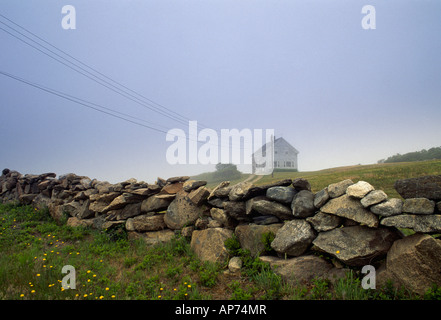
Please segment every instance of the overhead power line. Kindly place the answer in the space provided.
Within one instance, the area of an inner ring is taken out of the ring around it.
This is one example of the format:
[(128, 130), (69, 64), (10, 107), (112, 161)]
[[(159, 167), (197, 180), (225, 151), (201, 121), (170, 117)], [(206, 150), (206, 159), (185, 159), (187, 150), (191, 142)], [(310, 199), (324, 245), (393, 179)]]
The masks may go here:
[[(159, 132), (163, 133), (167, 133), (166, 131), (147, 125), (143, 124), (138, 121), (144, 122), (148, 122), (147, 121), (125, 114), (107, 107), (102, 106), (76, 97), (41, 85), (11, 74), (0, 70), (0, 74), (8, 77), (43, 91), (70, 101), (84, 106), (91, 109), (95, 110), (134, 124)], [(125, 118), (123, 116), (132, 118), (138, 120), (136, 121)]]
[[(16, 33), (15, 34), (1, 27), (0, 29), (8, 34), (49, 57), (93, 81), (122, 96), (169, 119), (185, 125), (188, 124), (189, 118), (158, 103), (131, 89), (117, 81), (107, 76), (90, 66), (55, 46), (34, 33), (1, 14), (1, 17), (32, 36), (31, 37), (18, 30), (12, 26), (2, 21), (0, 23)], [(58, 53), (48, 47), (49, 46), (59, 52)], [(206, 127), (200, 124), (201, 127)], [(68, 58), (64, 57), (63, 55), (67, 56)], [(23, 39), (24, 36), (27, 40)]]

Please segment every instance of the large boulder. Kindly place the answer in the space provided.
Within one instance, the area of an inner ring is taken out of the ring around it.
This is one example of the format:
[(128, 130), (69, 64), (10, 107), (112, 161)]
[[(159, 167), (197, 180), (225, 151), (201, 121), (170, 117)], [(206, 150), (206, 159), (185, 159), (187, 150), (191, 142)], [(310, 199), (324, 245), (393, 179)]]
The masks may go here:
[(278, 222), (278, 224), (266, 225), (255, 225), (257, 224), (240, 225), (235, 228), (235, 233), (239, 241), (242, 248), (250, 251), (252, 256), (257, 256), (265, 252), (265, 246), (262, 240), (265, 233), (266, 234), (272, 233), (275, 235), (279, 229), (284, 225)]
[(397, 215), (384, 218), (381, 221), (381, 225), (394, 227), (401, 228), (405, 228), (412, 229), (416, 232), (427, 233), (437, 233), (441, 232), (441, 215), (419, 215), (403, 214), (401, 215)]
[(410, 198), (427, 198), (431, 200), (437, 201), (441, 200), (441, 175), (428, 175), (430, 176), (425, 176), (414, 178), (398, 180), (395, 182), (394, 186), (397, 192), (405, 199)]
[(203, 214), (204, 207), (197, 206), (187, 197), (188, 193), (184, 191), (181, 191), (176, 194), (176, 198), (171, 202), (167, 209), (166, 213), (164, 217), (164, 221), (169, 229), (181, 229), (185, 226), (194, 224), (197, 219)]
[(277, 231), (275, 239), (272, 241), (271, 246), (275, 251), (281, 255), (286, 254), (292, 256), (299, 256), (303, 254), (309, 247), (312, 242), (316, 236), (315, 232), (309, 223), (302, 219), (296, 219), (287, 222)]
[(375, 260), (383, 258), (395, 240), (399, 239), (399, 234), (395, 231), (388, 228), (371, 228), (364, 226), (353, 226), (334, 229), (326, 232), (320, 232), (313, 242), (313, 249), (327, 253), (335, 257), (344, 263), (350, 266), (362, 266), (370, 263)]
[(190, 245), (192, 249), (199, 258), (200, 260), (204, 261), (217, 262), (222, 263), (226, 261), (228, 257), (228, 252), (224, 244), (225, 241), (233, 236), (233, 231), (228, 229), (220, 228), (209, 228), (204, 230), (197, 230), (193, 231)]
[(345, 195), (330, 200), (322, 207), (320, 209), (322, 212), (336, 215), (342, 217), (350, 219), (359, 223), (364, 224), (370, 227), (377, 227), (379, 222), (378, 217), (363, 206), (360, 202), (360, 200), (349, 196), (350, 195), (345, 194)]
[(408, 289), (415, 293), (422, 295), (434, 284), (441, 286), (441, 240), (435, 239), (431, 236), (417, 233), (396, 241), (392, 246), (387, 256), (386, 268), (388, 272), (392, 274), (394, 279)]

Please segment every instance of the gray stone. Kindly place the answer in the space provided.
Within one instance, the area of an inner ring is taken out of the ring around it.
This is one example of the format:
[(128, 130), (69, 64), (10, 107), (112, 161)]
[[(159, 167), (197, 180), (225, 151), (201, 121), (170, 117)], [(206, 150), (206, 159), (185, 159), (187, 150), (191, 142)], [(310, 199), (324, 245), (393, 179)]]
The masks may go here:
[(397, 241), (393, 244), (387, 256), (386, 268), (389, 273), (391, 273), (398, 282), (406, 288), (417, 294), (422, 295), (434, 284), (441, 287), (441, 240), (435, 239), (429, 235), (417, 234), (413, 234)]
[(360, 200), (361, 204), (366, 208), (379, 203), (386, 200), (387, 199), (387, 195), (384, 191), (380, 190), (374, 190), (370, 192), (364, 197)]
[(416, 232), (429, 233), (434, 233), (441, 232), (441, 215), (419, 215), (404, 214), (383, 218), (380, 223), (385, 226), (391, 226), (399, 228), (405, 228), (412, 229)]
[(142, 201), (145, 197), (130, 193), (123, 193), (123, 194), (113, 199), (112, 202), (101, 211), (102, 212), (104, 213), (108, 211), (113, 210), (121, 209), (128, 204), (134, 203)]
[(158, 212), (166, 210), (173, 200), (169, 198), (164, 198), (159, 195), (153, 195), (148, 198), (142, 202), (141, 208), (141, 212), (145, 213), (148, 212)]
[(187, 180), (183, 185), (183, 187), (184, 191), (189, 192), (207, 184), (207, 181), (197, 180)]
[(225, 241), (233, 236), (233, 231), (228, 229), (220, 228), (208, 228), (204, 230), (197, 230), (193, 231), (191, 242), (190, 244), (191, 248), (199, 258), (200, 260), (205, 261), (209, 261), (215, 263), (223, 263), (227, 260), (228, 256), (228, 252), (224, 244)]
[(402, 209), (403, 213), (418, 214), (433, 214), (434, 212), (435, 206), (435, 202), (431, 200), (424, 198), (407, 198), (409, 199), (405, 199)]
[(395, 240), (399, 239), (399, 234), (393, 230), (386, 228), (371, 228), (361, 225), (348, 227), (338, 228), (325, 232), (320, 232), (313, 242), (313, 249), (327, 253), (333, 256), (347, 265), (352, 266), (361, 266), (369, 264), (373, 261), (383, 258)]
[(262, 215), (273, 215), (283, 220), (286, 219), (292, 219), (293, 217), (291, 210), (283, 204), (273, 201), (262, 199), (254, 200), (258, 198), (254, 198), (252, 202), (252, 205), (251, 209), (257, 212)]
[(306, 190), (311, 191), (311, 186), (309, 182), (309, 181), (304, 178), (297, 178), (292, 181), (292, 184), (295, 190), (298, 191)]
[(221, 223), (221, 227), (222, 226), (229, 228), (233, 227), (233, 222), (230, 216), (226, 214), (225, 210), (223, 209), (215, 208), (211, 208), (210, 213), (211, 217), (215, 220), (219, 221)]
[(164, 221), (164, 213), (159, 215), (150, 216), (148, 215), (141, 215), (131, 218), (127, 219), (126, 224), (126, 229), (129, 231), (145, 232), (150, 231), (157, 231), (166, 229), (166, 225)]
[(414, 178), (398, 180), (395, 182), (394, 186), (396, 190), (402, 197), (406, 199), (411, 198), (426, 198), (431, 200), (440, 201), (441, 199), (441, 175), (428, 175), (430, 176), (425, 176)]
[(402, 213), (403, 200), (396, 198), (391, 198), (381, 203), (374, 205), (370, 207), (370, 211), (376, 214), (381, 216), (386, 217), (397, 215)]
[(184, 190), (177, 193), (175, 200), (172, 201), (168, 207), (165, 215), (164, 220), (167, 226), (171, 229), (182, 229), (184, 226), (193, 225), (198, 218), (202, 215), (204, 208), (199, 206), (194, 205), (187, 196), (187, 194)]
[(231, 201), (235, 201), (246, 200), (246, 196), (247, 196), (250, 189), (254, 187), (254, 185), (250, 182), (246, 182), (244, 181), (233, 186), (230, 191), (229, 194), (229, 200)]
[(188, 198), (196, 205), (199, 206), (204, 203), (207, 199), (210, 193), (209, 189), (204, 186), (202, 186), (198, 188), (193, 190), (188, 194)]
[(246, 215), (246, 206), (245, 202), (225, 201), (224, 204), (224, 208), (226, 213), (231, 217), (239, 221), (249, 221), (250, 219), (251, 218)]
[(295, 195), (291, 204), (292, 214), (295, 218), (304, 218), (312, 216), (315, 212), (314, 199), (314, 195), (311, 191), (307, 190), (301, 190)]
[(303, 254), (307, 250), (314, 239), (316, 235), (313, 229), (308, 222), (302, 219), (296, 219), (286, 222), (278, 231), (275, 238), (271, 244), (271, 246), (274, 250), (280, 254), (286, 254), (292, 256), (298, 256)]
[(327, 188), (327, 187), (323, 189), (315, 194), (314, 199), (314, 206), (318, 209), (322, 207), (329, 199), (330, 198), (329, 195)]
[(228, 181), (223, 181), (212, 190), (208, 198), (208, 200), (210, 200), (215, 197), (214, 193), (218, 190), (222, 188), (224, 188), (230, 185), (230, 182)]
[(336, 198), (341, 196), (345, 194), (348, 187), (353, 184), (353, 181), (349, 179), (347, 179), (336, 183), (330, 184), (328, 187), (328, 193), (331, 198)]
[(280, 221), (276, 216), (270, 215), (264, 215), (260, 216), (252, 217), (253, 221), (254, 224), (261, 225), (269, 225), (277, 223), (281, 222)]
[(142, 203), (132, 203), (134, 204), (129, 204), (124, 207), (116, 216), (117, 220), (125, 220), (129, 218), (137, 216), (141, 214), (141, 207)]
[(306, 218), (306, 221), (310, 223), (317, 232), (323, 232), (331, 230), (341, 225), (343, 219), (337, 216), (331, 214), (327, 214), (322, 212), (317, 212), (314, 216)]
[(374, 189), (372, 185), (365, 181), (359, 181), (356, 183), (351, 185), (347, 188), (346, 193), (350, 196), (360, 199), (361, 199)]
[(350, 219), (362, 224), (364, 224), (370, 227), (377, 227), (379, 222), (378, 217), (374, 214), (362, 206), (359, 200), (351, 197), (346, 194), (345, 195), (332, 199), (325, 204), (320, 210), (323, 212), (336, 215), (341, 217)]
[(293, 188), (289, 187), (277, 186), (276, 187), (272, 187), (268, 189), (267, 188), (266, 194), (267, 198), (271, 199), (284, 204), (289, 204), (291, 203), (296, 192)]
[(167, 181), (165, 182), (170, 184), (184, 182), (190, 179), (190, 177), (188, 176), (179, 176), (175, 177), (171, 177), (166, 180)]
[(242, 249), (249, 250), (252, 256), (257, 256), (265, 252), (265, 247), (262, 241), (263, 235), (266, 233), (272, 233), (275, 235), (279, 229), (284, 225), (278, 222), (278, 224), (266, 225), (258, 225), (252, 224), (244, 225), (240, 225), (235, 228), (235, 233), (240, 243)]

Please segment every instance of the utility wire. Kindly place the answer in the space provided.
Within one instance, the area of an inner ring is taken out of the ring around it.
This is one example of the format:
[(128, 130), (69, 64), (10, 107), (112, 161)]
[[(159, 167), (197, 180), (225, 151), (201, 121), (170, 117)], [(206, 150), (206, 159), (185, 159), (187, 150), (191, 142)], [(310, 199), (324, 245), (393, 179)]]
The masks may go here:
[[(73, 96), (67, 94), (44, 86), (38, 84), (24, 79), (6, 72), (0, 70), (0, 74), (16, 80), (23, 83), (46, 92), (57, 96), (75, 103), (82, 105), (86, 107), (109, 115), (134, 124), (159, 132), (164, 133), (168, 133), (160, 129), (155, 128), (123, 117), (118, 115), (110, 112), (113, 112), (127, 116), (132, 118), (136, 118), (129, 115), (124, 114), (109, 108), (101, 106)], [(102, 110), (96, 107), (97, 106), (106, 110), (108, 111)], [(137, 120), (144, 121), (144, 120), (137, 119)]]
[[(127, 90), (124, 90), (119, 88), (108, 81), (96, 75), (77, 64), (69, 60), (33, 39), (7, 24), (1, 21), (0, 23), (29, 40), (48, 51), (49, 52), (44, 51), (20, 37), (0, 27), (0, 29), (17, 39), (37, 50), (67, 67), (116, 93), (121, 95), (130, 100), (140, 105), (182, 124), (186, 124), (189, 119), (182, 115), (154, 102), (151, 100), (139, 94), (116, 81), (106, 76), (103, 76)], [(73, 57), (40, 37), (29, 31), (25, 28), (17, 24), (11, 20), (0, 14), (0, 16), (6, 19), (15, 25), (19, 26), (19, 27), (57, 50), (79, 62), (83, 65), (101, 75), (104, 75), (102, 73), (98, 72), (93, 68)], [(126, 91), (128, 90), (147, 100), (147, 102)], [(152, 104), (154, 103), (160, 106), (160, 108)]]

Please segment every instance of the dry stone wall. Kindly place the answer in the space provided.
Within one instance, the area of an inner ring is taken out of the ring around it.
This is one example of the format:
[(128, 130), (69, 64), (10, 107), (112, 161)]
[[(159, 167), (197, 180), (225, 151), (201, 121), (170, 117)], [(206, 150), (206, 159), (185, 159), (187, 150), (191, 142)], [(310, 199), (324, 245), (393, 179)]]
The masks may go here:
[[(376, 190), (369, 182), (346, 180), (334, 183), (316, 193), (312, 193), (310, 183), (304, 179), (287, 179), (260, 186), (247, 182), (232, 185), (228, 182), (222, 182), (212, 190), (206, 187), (206, 182), (191, 180), (189, 176), (174, 177), (167, 179), (158, 178), (154, 185), (133, 179), (114, 184), (72, 174), (57, 177), (54, 173), (32, 175), (4, 169), (0, 178), (0, 197), (3, 202), (16, 201), (37, 207), (47, 207), (52, 217), (59, 222), (65, 221), (70, 226), (82, 226), (100, 229), (125, 228), (130, 239), (143, 239), (148, 245), (169, 241), (177, 232), (191, 239), (191, 247), (201, 259), (216, 262), (226, 262), (229, 256), (223, 242), (235, 234), (242, 248), (270, 263), (286, 281), (296, 283), (316, 277), (339, 278), (347, 268), (359, 268), (368, 264), (378, 266), (379, 278), (391, 279), (421, 294), (433, 283), (441, 286), (441, 241), (430, 235), (441, 233), (441, 176), (422, 177), (397, 181), (396, 189), (404, 199), (389, 198), (383, 190)], [(268, 248), (262, 240), (268, 234), (274, 235), (271, 243), (272, 255), (268, 256)], [(399, 229), (413, 229), (416, 234), (406, 237)], [(231, 270), (238, 270), (237, 258), (230, 260)], [(315, 253), (329, 258), (324, 259)]]

